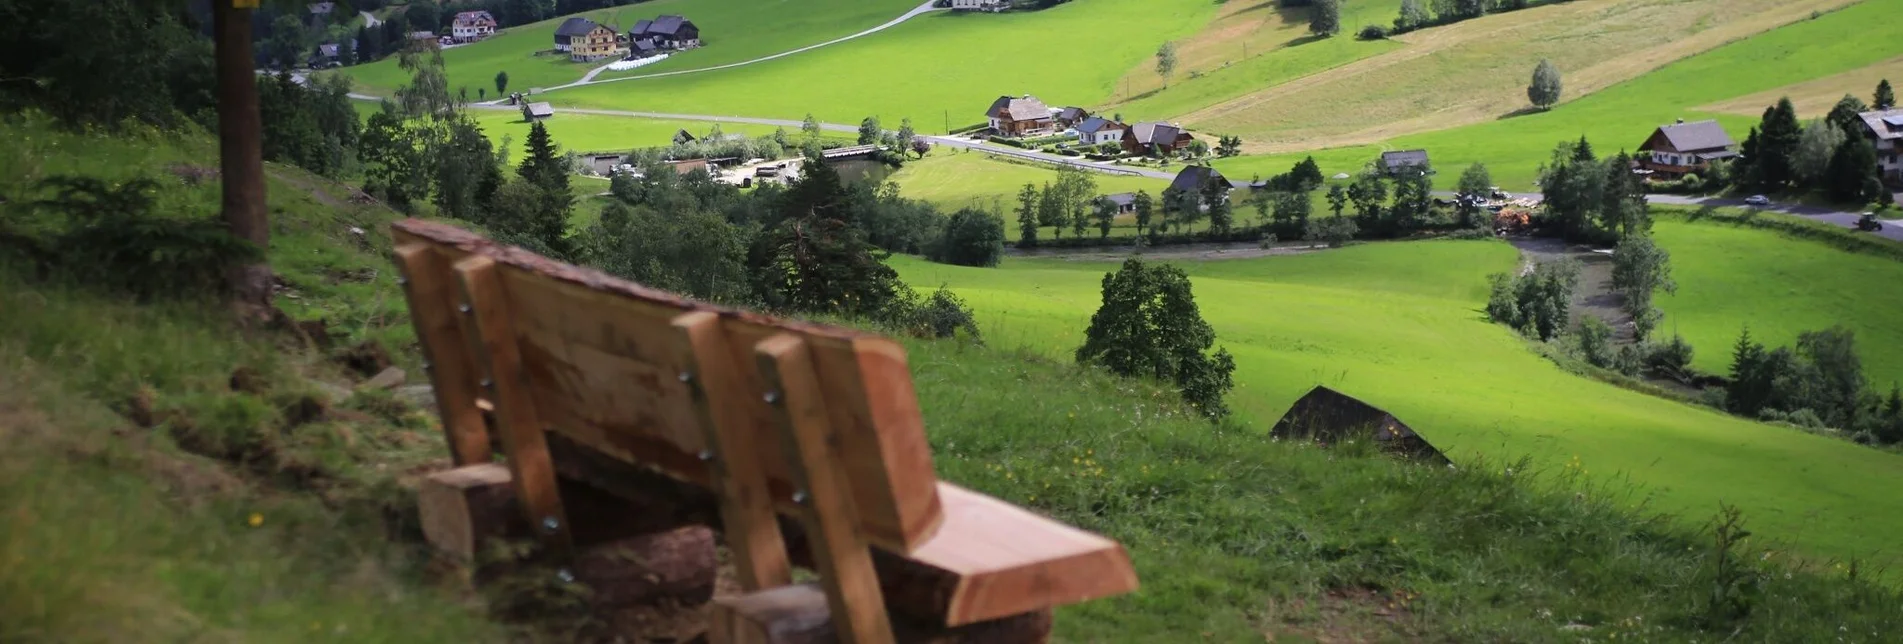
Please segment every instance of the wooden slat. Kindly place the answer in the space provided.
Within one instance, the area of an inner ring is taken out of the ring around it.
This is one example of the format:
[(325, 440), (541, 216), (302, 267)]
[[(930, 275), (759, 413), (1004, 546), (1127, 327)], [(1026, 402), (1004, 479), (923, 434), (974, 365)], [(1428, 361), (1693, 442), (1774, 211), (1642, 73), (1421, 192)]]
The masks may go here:
[(718, 315), (710, 312), (693, 312), (676, 317), (673, 324), (690, 355), (690, 367), (682, 372), (695, 386), (695, 403), (707, 433), (713, 487), (720, 500), (720, 514), (741, 589), (751, 592), (790, 584), (791, 570), (759, 452), (747, 440), (752, 437), (749, 419), (735, 403), (750, 397), (753, 391), (743, 387)]
[(812, 538), (811, 545), (839, 639), (846, 644), (880, 644), (892, 642), (892, 633), (868, 544), (859, 531), (852, 492), (841, 468), (840, 436), (834, 432), (825, 397), (805, 339), (791, 333), (775, 336), (756, 346), (760, 370), (771, 389), (768, 395), (780, 410), (782, 435), (795, 480), (807, 508), (803, 517)]
[(570, 552), (572, 543), (545, 440), (543, 427), (522, 363), (510, 315), (512, 307), (498, 275), (498, 267), (492, 259), (478, 255), (465, 258), (454, 265), (480, 341), (479, 359), (487, 366), (497, 424), (517, 494), (531, 526), (547, 546), (562, 553)]
[(490, 462), (492, 453), (481, 410), (477, 408), (477, 384), (481, 377), (467, 350), (468, 343), (457, 320), (459, 289), (445, 259), (425, 242), (411, 242), (398, 247), (395, 252), (414, 326), (420, 342), (453, 463), (458, 466)]

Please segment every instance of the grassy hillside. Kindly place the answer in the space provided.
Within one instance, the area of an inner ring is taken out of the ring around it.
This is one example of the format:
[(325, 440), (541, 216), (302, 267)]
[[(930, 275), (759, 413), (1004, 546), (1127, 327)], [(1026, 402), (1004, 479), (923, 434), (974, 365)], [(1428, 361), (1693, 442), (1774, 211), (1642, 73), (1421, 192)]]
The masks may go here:
[[(1439, 241), (1369, 245), (1298, 256), (1248, 260), (1180, 263), (1194, 278), (1201, 308), (1239, 364), (1230, 405), (1258, 427), (1271, 423), (1299, 396), (1317, 383), (1335, 387), (1395, 413), (1461, 462), (1531, 457), (1548, 468), (1575, 459), (1598, 480), (1636, 483), (1657, 509), (1700, 520), (1723, 502), (1736, 504), (1756, 519), (1759, 534), (1815, 557), (1896, 557), (1883, 534), (1903, 527), (1903, 503), (1886, 490), (1903, 482), (1903, 458), (1839, 441), (1744, 421), (1575, 377), (1534, 354), (1511, 331), (1488, 322), (1483, 314), (1487, 273), (1512, 269), (1517, 252), (1501, 243)], [(906, 281), (919, 285), (947, 284), (972, 304), (992, 341), (1060, 358), (1070, 356), (1099, 301), (1100, 277), (1115, 264), (1065, 260), (1009, 261), (1000, 269), (963, 269), (907, 260), (896, 264)]]
[[(677, 13), (693, 20), (703, 33), (704, 48), (626, 73), (647, 73), (712, 66), (748, 60), (838, 38), (881, 24), (918, 5), (909, 0), (655, 0), (637, 4), (576, 14), (626, 30), (639, 20)], [(580, 80), (588, 71), (609, 62), (573, 63), (564, 55), (536, 55), (553, 49), (553, 31), (571, 15), (511, 28), (490, 39), (443, 51), (451, 87), (485, 87), (494, 92), (493, 78), (501, 70), (510, 74), (510, 92), (550, 87)], [(409, 76), (397, 67), (395, 57), (371, 64), (344, 69), (367, 94), (386, 95), (407, 82)]]
[[(928, 201), (946, 211), (969, 207), (992, 209), (994, 204), (999, 210), (1009, 212), (1015, 208), (1018, 191), (1027, 183), (1041, 185), (1057, 181), (1058, 171), (1047, 167), (1008, 162), (979, 153), (962, 152), (943, 147), (926, 158), (909, 162), (900, 170), (892, 174), (888, 180), (897, 183), (905, 197)], [(1145, 190), (1158, 197), (1168, 181), (1148, 177), (1093, 174), (1100, 195)]]
[(1384, 149), (1427, 148), (1443, 174), (1442, 187), (1450, 186), (1461, 167), (1482, 160), (1492, 169), (1497, 184), (1512, 190), (1530, 190), (1539, 165), (1548, 158), (1555, 143), (1587, 135), (1602, 154), (1637, 147), (1654, 127), (1680, 119), (1718, 118), (1739, 141), (1756, 118), (1697, 111), (1698, 106), (1867, 66), (1903, 54), (1903, 22), (1889, 19), (1903, 9), (1903, 0), (1867, 0), (1840, 11), (1805, 20), (1664, 66), (1656, 71), (1563, 104), (1549, 112), (1519, 116), (1457, 128), (1390, 138), (1376, 145), (1360, 145), (1295, 154), (1247, 156), (1220, 161), (1215, 165), (1231, 176), (1280, 173), (1303, 154), (1314, 154), (1325, 173), (1354, 172)]
[[(624, 152), (635, 148), (666, 147), (678, 131), (684, 129), (696, 136), (706, 135), (717, 125), (724, 134), (742, 133), (751, 136), (773, 135), (777, 127), (746, 124), (628, 118), (596, 115), (559, 113), (542, 122), (552, 138), (564, 151), (585, 152)], [(470, 110), (469, 114), (480, 124), (487, 136), (497, 145), (501, 145), (505, 137), (509, 138), (511, 159), (519, 154), (532, 126), (517, 111), (497, 110)]]
[(1898, 325), (1903, 307), (1903, 292), (1890, 286), (1903, 282), (1903, 263), (1891, 259), (1835, 249), (1816, 242), (1798, 240), (1762, 230), (1712, 223), (1690, 223), (1680, 219), (1666, 219), (1655, 224), (1655, 239), (1672, 254), (1673, 275), (1679, 286), (1678, 294), (1657, 298), (1667, 317), (1661, 329), (1681, 333), (1696, 346), (1695, 366), (1720, 374), (1729, 368), (1731, 348), (1746, 322), (1757, 341), (1775, 345), (1791, 345), (1799, 332), (1841, 325), (1855, 331), (1868, 378), (1882, 391), (1903, 380), (1903, 328)]
[(556, 104), (618, 109), (772, 117), (799, 119), (810, 112), (825, 122), (852, 123), (874, 114), (889, 124), (910, 116), (923, 132), (933, 132), (981, 121), (985, 107), (999, 95), (1033, 94), (1054, 105), (1069, 104), (1091, 105), (1106, 100), (1125, 71), (1149, 58), (1163, 41), (1191, 33), (1206, 23), (1219, 6), (1204, 0), (1096, 0), (1063, 4), (1044, 11), (1004, 14), (938, 13), (917, 18), (885, 32), (792, 57), (744, 67), (701, 74), (601, 84), (549, 93), (547, 99)]
[(1903, 55), (1874, 64), (1833, 75), (1807, 80), (1789, 85), (1700, 107), (1701, 111), (1725, 112), (1754, 117), (1760, 116), (1765, 107), (1774, 104), (1780, 98), (1790, 97), (1801, 118), (1823, 117), (1846, 94), (1856, 96), (1867, 104), (1871, 101), (1874, 90), (1882, 80), (1890, 79), (1893, 84), (1903, 82)]

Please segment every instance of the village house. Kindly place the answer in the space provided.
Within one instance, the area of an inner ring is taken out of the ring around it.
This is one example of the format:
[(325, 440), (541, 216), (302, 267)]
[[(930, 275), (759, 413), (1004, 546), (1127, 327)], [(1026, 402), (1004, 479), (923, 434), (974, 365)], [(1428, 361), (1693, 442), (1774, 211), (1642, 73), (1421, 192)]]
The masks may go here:
[[(1233, 184), (1217, 170), (1209, 166), (1189, 165), (1180, 170), (1169, 186), (1163, 191), (1164, 195), (1177, 195), (1179, 199), (1184, 198), (1200, 200), (1203, 194), (1204, 186), (1211, 182), (1215, 182), (1223, 186), (1225, 201)], [(1210, 204), (1204, 203), (1204, 208)]]
[(498, 23), (488, 11), (477, 10), (457, 13), (452, 23), (452, 39), (458, 43), (464, 43), (477, 41), (493, 35)]
[(1090, 118), (1076, 125), (1076, 129), (1079, 134), (1079, 140), (1082, 145), (1099, 145), (1112, 142), (1121, 143), (1129, 128), (1121, 123), (1098, 116)]
[(335, 9), (335, 3), (331, 2), (323, 2), (319, 3), (312, 3), (307, 5), (309, 25), (318, 26), (327, 23)]
[(1903, 185), (1903, 108), (1883, 111), (1866, 112), (1859, 115), (1865, 125), (1865, 135), (1873, 144), (1876, 150), (1880, 172), (1884, 182), (1894, 185)]
[(564, 21), (557, 29), (554, 34), (554, 50), (562, 52), (571, 52), (573, 41), (585, 39), (598, 25), (592, 20), (582, 17), (571, 17)]
[(1410, 173), (1415, 174), (1423, 174), (1430, 171), (1431, 167), (1427, 150), (1408, 150), (1383, 152), (1379, 161), (1381, 171), (1390, 176), (1399, 176)]
[(690, 20), (678, 15), (664, 15), (652, 20), (641, 20), (628, 32), (630, 42), (646, 40), (659, 49), (686, 49), (701, 46), (700, 33), (697, 26)]
[(1008, 0), (951, 0), (951, 9), (963, 11), (979, 11), (1000, 12), (1009, 6)]
[(606, 25), (591, 22), (592, 28), (580, 37), (572, 37), (570, 41), (570, 59), (575, 62), (587, 62), (623, 56), (627, 53), (619, 41), (617, 30)]
[(1188, 147), (1194, 140), (1193, 136), (1179, 126), (1160, 122), (1140, 122), (1130, 127), (1129, 131), (1121, 138), (1124, 149), (1131, 154), (1146, 154), (1154, 152), (1160, 155), (1168, 155), (1177, 153)]
[(1065, 107), (1058, 111), (1055, 117), (1056, 127), (1063, 129), (1073, 128), (1091, 117), (1088, 111), (1079, 107)]
[(1002, 136), (1017, 137), (1035, 133), (1044, 133), (1052, 130), (1055, 123), (1050, 109), (1041, 101), (1029, 95), (1018, 98), (1001, 96), (993, 103), (986, 113), (990, 128)]
[(1665, 179), (1678, 179), (1688, 174), (1705, 171), (1712, 161), (1737, 157), (1733, 141), (1715, 119), (1687, 123), (1680, 118), (1675, 124), (1659, 127), (1638, 149), (1637, 164), (1641, 170)]
[(1135, 200), (1135, 193), (1124, 192), (1106, 195), (1099, 198), (1109, 202), (1115, 207), (1117, 214), (1130, 214), (1136, 211)]

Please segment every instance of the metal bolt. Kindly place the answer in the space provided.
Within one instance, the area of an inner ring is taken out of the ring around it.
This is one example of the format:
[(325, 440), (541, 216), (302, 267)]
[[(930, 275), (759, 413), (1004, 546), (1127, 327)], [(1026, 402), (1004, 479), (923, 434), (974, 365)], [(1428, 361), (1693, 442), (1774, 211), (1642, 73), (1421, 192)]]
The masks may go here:
[(769, 391), (764, 394), (763, 399), (767, 404), (776, 405), (780, 403), (780, 394), (776, 391)]
[(574, 582), (574, 575), (566, 568), (558, 570), (557, 577), (562, 583), (570, 583)]
[(678, 380), (682, 383), (691, 383), (693, 379), (693, 374), (687, 371), (683, 371), (678, 374)]
[(792, 496), (792, 500), (795, 504), (802, 505), (806, 505), (809, 500), (808, 494), (803, 490), (801, 491), (795, 491)]
[(470, 305), (465, 303), (458, 306), (458, 311), (462, 313), (467, 314), (471, 313), (472, 309)]
[(714, 452), (711, 450), (701, 450), (698, 454), (699, 461), (710, 462), (714, 460)]
[(552, 516), (544, 518), (542, 525), (545, 530), (552, 533), (557, 531), (560, 526), (558, 519)]
[(493, 388), (493, 380), (485, 378), (480, 381), (479, 385), (485, 389), (489, 389)]

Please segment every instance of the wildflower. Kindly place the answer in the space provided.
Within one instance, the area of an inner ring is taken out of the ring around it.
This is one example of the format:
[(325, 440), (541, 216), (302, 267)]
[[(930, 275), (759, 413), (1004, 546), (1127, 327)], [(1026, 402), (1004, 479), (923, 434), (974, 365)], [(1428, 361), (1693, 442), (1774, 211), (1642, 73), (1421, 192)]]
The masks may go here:
[(251, 513), (247, 519), (247, 524), (251, 527), (255, 528), (260, 526), (263, 522), (264, 518), (260, 513)]

